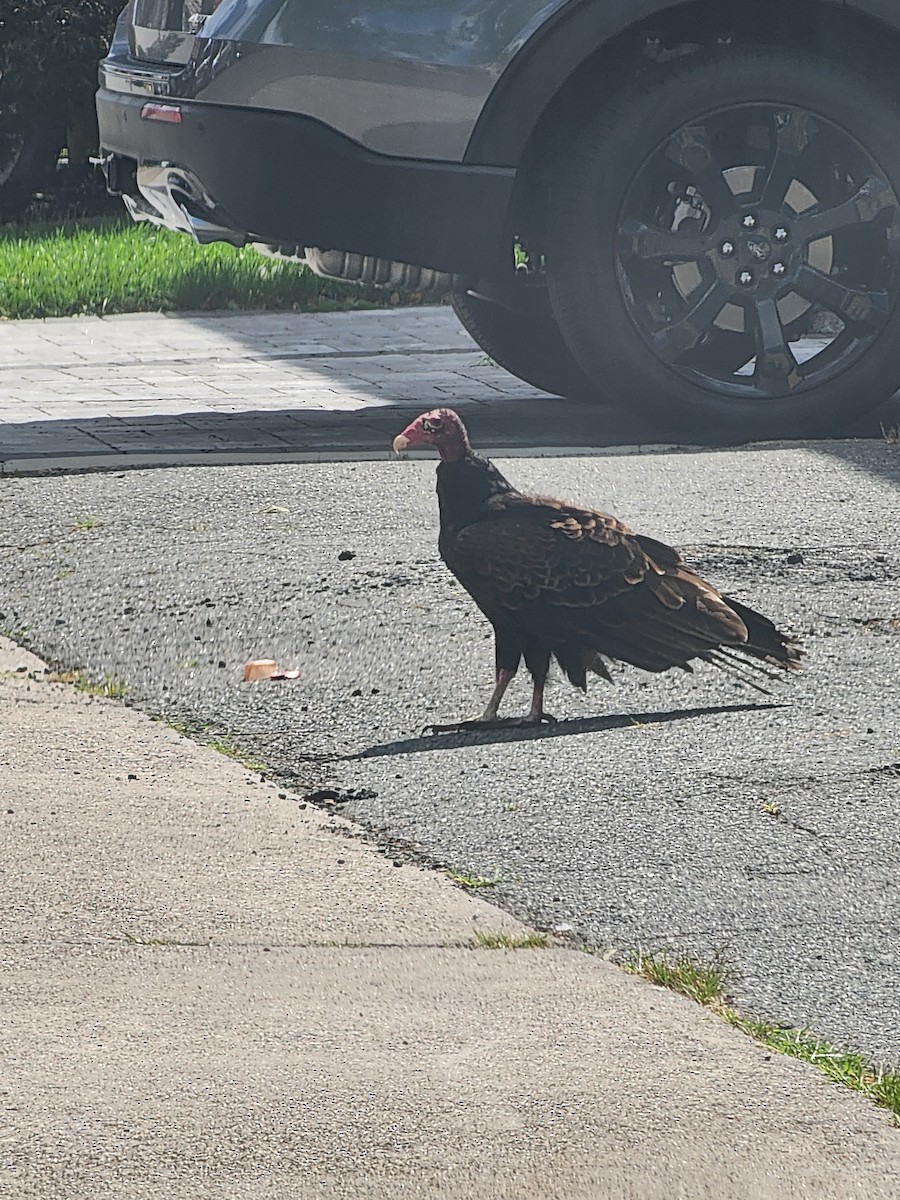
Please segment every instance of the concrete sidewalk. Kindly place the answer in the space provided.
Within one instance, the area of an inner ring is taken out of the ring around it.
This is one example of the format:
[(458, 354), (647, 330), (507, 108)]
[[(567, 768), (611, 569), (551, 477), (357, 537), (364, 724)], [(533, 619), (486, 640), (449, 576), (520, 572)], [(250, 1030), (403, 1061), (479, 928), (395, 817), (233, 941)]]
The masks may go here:
[(0, 1196), (14, 1200), (153, 1200), (464, 1197), (578, 1200), (898, 1197), (900, 1137), (887, 1114), (800, 1064), (768, 1053), (687, 1001), (631, 978), (606, 962), (564, 948), (509, 951), (473, 948), (476, 931), (522, 931), (510, 917), (453, 887), (444, 876), (392, 863), (356, 837), (352, 826), (266, 784), (240, 766), (123, 706), (86, 697), (65, 684), (48, 682), (39, 661), (4, 641), (0, 645), (0, 850), (3, 867), (4, 928), (0, 975), (4, 1035), (0, 1044)]

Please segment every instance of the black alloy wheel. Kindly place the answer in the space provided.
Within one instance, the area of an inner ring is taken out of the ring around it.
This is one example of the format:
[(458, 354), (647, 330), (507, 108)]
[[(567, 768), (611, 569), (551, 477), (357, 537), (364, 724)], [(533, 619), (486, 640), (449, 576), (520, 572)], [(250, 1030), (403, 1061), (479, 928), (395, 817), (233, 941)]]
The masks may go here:
[[(623, 98), (589, 125), (555, 195), (550, 261), (551, 296), (562, 333), (586, 373), (601, 387), (605, 379), (645, 410), (681, 430), (704, 429), (761, 437), (819, 432), (885, 400), (900, 384), (897, 301), (900, 294), (900, 113), (835, 65), (774, 49), (687, 56), (638, 95)], [(623, 133), (634, 147), (624, 154)]]

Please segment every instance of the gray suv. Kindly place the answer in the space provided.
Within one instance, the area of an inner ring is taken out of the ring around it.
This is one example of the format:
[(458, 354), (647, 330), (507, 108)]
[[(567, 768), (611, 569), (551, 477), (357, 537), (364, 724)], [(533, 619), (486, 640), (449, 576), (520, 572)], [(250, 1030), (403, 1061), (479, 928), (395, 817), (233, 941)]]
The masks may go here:
[(829, 431), (887, 399), (900, 385), (900, 2), (896, 0), (714, 0), (686, 3), (633, 0), (130, 0), (100, 74), (98, 109), (107, 183), (137, 219), (306, 261), (322, 275), (448, 292), (461, 321), (491, 358), (547, 392), (632, 405), (673, 436), (787, 436)]

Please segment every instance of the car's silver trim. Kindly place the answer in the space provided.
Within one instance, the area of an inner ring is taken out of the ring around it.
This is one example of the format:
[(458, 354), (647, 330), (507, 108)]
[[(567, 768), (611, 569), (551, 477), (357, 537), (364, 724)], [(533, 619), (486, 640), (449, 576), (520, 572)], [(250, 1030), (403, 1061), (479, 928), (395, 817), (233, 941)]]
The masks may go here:
[(162, 68), (151, 69), (140, 66), (132, 62), (120, 63), (107, 59), (100, 64), (99, 75), (100, 86), (110, 91), (122, 94), (164, 96), (171, 94), (171, 84), (174, 76), (181, 73), (182, 67), (175, 70)]

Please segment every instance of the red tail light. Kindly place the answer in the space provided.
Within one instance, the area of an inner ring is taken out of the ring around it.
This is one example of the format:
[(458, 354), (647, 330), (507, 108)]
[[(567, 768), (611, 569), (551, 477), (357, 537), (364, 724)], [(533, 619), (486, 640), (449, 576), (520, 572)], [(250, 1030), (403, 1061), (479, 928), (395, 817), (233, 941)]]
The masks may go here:
[(160, 121), (166, 123), (178, 124), (182, 123), (182, 113), (179, 106), (149, 102), (143, 105), (140, 115), (142, 119)]

